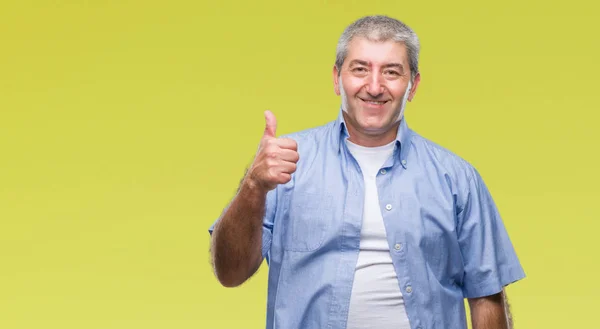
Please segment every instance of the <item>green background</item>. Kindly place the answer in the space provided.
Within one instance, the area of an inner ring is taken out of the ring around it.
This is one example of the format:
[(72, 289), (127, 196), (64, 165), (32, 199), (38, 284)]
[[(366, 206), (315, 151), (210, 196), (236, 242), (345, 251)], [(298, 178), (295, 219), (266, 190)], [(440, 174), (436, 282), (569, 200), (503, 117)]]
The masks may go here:
[(409, 124), (417, 132), (464, 157), (481, 172), (495, 199), (528, 278), (508, 288), (516, 328), (600, 328), (597, 319), (600, 291), (597, 249), (599, 179), (598, 170), (598, 43), (597, 6), (590, 1), (509, 1), (485, 3), (481, 1), (271, 1), (253, 2), (209, 1), (3, 1), (0, 11), (0, 329), (74, 328), (265, 328), (267, 266), (239, 289), (222, 288), (212, 275), (208, 257), (209, 237), (207, 230), (233, 195), (247, 164), (251, 161), (264, 128), (263, 110), (272, 109), (278, 120), (278, 135), (309, 128), (335, 119), (340, 104), (330, 81), (337, 39), (347, 24), (366, 14), (385, 14), (404, 20), (421, 37), (421, 85), (405, 113)]

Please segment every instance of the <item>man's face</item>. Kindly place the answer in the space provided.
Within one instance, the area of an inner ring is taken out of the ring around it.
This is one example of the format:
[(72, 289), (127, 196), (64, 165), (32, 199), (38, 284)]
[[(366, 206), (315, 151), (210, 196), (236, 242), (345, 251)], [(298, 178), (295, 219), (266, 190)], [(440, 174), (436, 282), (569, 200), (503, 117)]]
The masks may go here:
[[(400, 119), (405, 94), (410, 81), (410, 68), (405, 44), (392, 41), (376, 42), (358, 36), (352, 40), (348, 46), (348, 53), (338, 78), (338, 71), (335, 67), (333, 71), (335, 91), (337, 95), (341, 95), (342, 105), (350, 133), (371, 139), (380, 139), (386, 142), (391, 142), (395, 136), (395, 130)], [(413, 98), (421, 76), (417, 75), (407, 96), (409, 101)]]

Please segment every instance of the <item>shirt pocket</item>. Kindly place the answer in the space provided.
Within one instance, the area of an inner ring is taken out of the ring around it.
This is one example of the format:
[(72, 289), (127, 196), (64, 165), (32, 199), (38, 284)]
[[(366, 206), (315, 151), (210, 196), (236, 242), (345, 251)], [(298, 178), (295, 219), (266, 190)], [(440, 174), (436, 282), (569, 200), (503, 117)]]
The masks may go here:
[(290, 196), (289, 210), (287, 218), (282, 229), (283, 235), (282, 244), (285, 251), (307, 252), (316, 250), (322, 245), (327, 235), (327, 232), (332, 220), (332, 196), (316, 192), (300, 192), (296, 191)]

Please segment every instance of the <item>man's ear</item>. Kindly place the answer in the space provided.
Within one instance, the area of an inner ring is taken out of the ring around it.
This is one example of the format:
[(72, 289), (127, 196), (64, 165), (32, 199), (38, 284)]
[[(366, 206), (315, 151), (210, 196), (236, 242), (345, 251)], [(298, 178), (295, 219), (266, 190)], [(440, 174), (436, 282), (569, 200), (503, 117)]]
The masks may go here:
[(416, 93), (418, 85), (419, 85), (421, 76), (418, 72), (414, 79), (414, 82), (409, 93), (408, 101), (412, 101)]
[(336, 95), (340, 96), (339, 78), (339, 72), (337, 68), (338, 67), (334, 65), (333, 68), (333, 73), (332, 71), (333, 76), (334, 90), (336, 94)]

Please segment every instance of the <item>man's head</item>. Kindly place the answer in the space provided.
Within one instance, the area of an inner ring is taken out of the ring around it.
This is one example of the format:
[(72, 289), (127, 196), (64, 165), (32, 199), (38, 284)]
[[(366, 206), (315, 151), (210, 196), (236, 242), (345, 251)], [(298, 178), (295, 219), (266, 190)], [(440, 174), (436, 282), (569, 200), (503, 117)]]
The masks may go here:
[(393, 141), (398, 123), (402, 118), (406, 101), (413, 98), (420, 80), (420, 75), (418, 69), (419, 41), (416, 35), (408, 26), (397, 20), (384, 16), (368, 16), (360, 19), (348, 26), (340, 38), (337, 47), (335, 65), (333, 69), (333, 77), (336, 94), (341, 95), (344, 114), (352, 140), (366, 146), (375, 146)]

